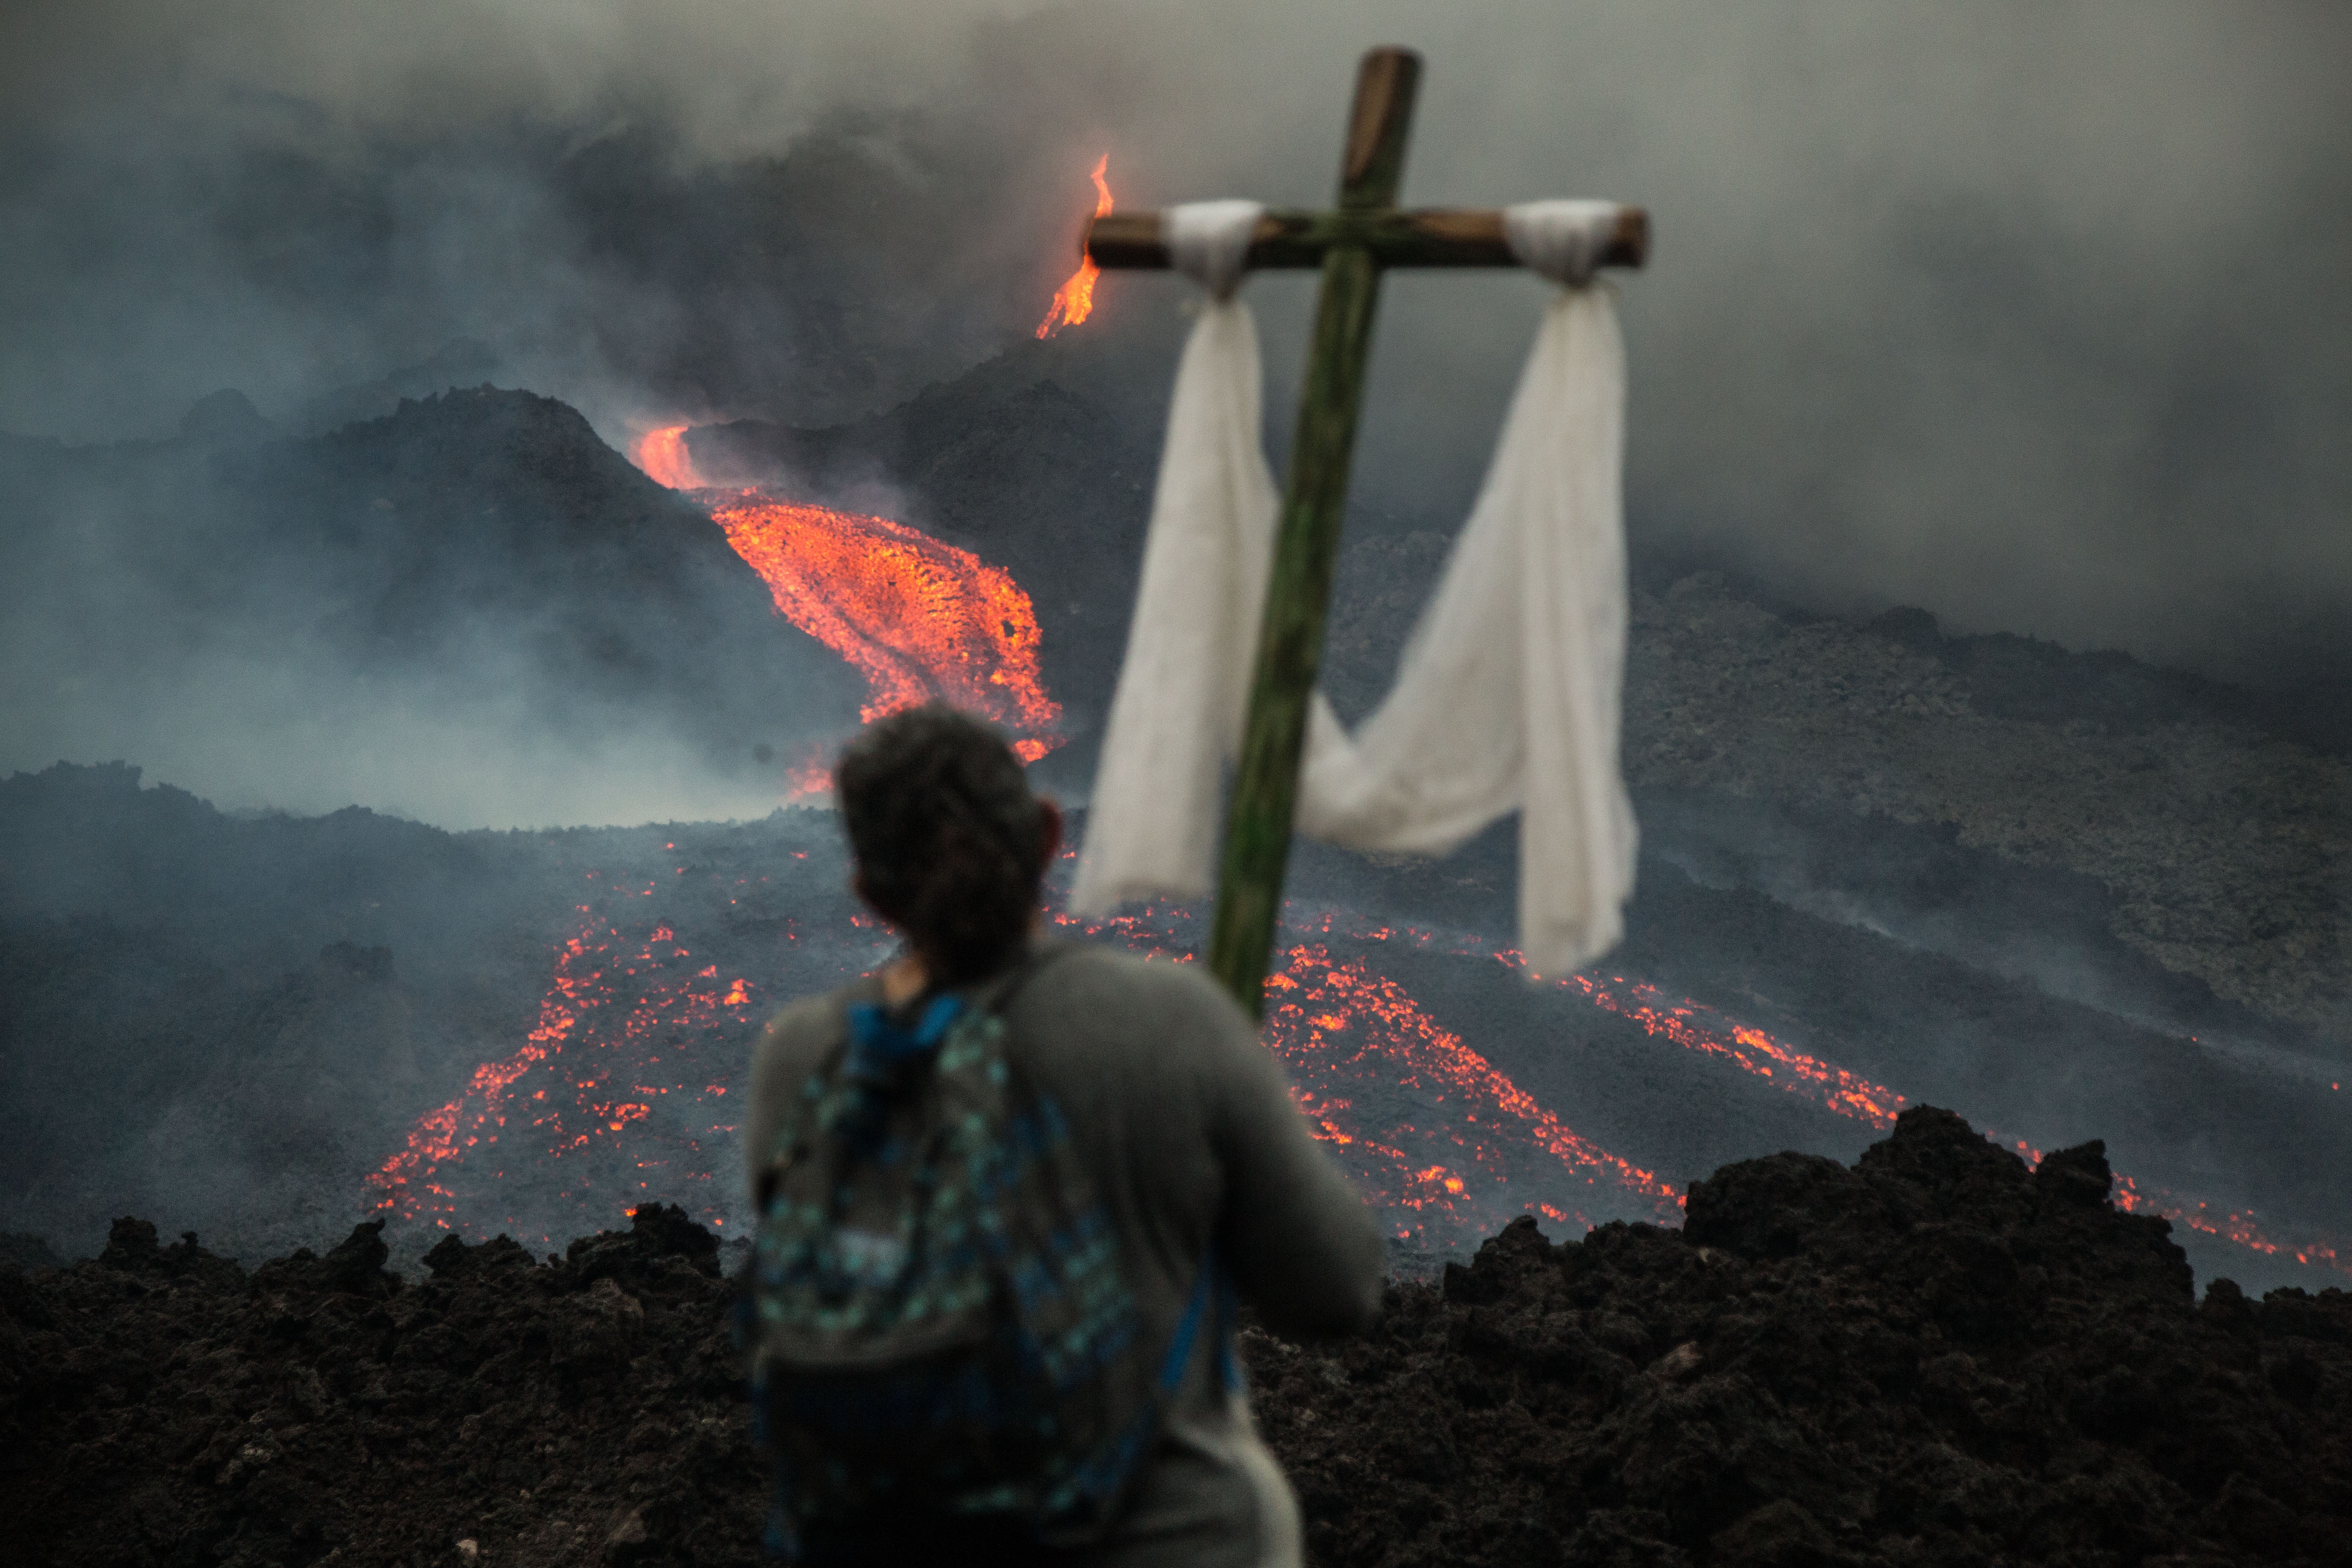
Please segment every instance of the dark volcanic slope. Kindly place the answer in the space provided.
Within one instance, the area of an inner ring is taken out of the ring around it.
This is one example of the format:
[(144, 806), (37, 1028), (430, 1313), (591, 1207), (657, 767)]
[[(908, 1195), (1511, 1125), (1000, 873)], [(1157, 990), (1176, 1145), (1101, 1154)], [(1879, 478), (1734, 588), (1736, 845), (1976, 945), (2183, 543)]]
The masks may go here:
[(79, 691), (86, 701), (207, 707), (220, 695), (203, 683), (277, 672), (310, 703), (510, 703), (512, 723), (586, 737), (607, 727), (644, 732), (648, 746), (680, 740), (709, 762), (749, 771), (754, 748), (852, 723), (862, 686), (829, 652), (775, 616), (766, 588), (705, 515), (638, 473), (572, 409), (549, 398), (483, 388), (404, 403), (391, 416), (299, 441), (193, 437), (177, 441), (79, 449), (22, 441), (0, 445), (0, 602), (8, 620), (6, 693), (20, 722)]
[[(353, 808), (321, 817), (233, 818), (171, 786), (141, 788), (136, 768), (59, 766), (0, 781), (0, 1096), (17, 1121), (0, 1148), (0, 1178), (18, 1229), (42, 1232), (78, 1256), (95, 1247), (109, 1216), (141, 1209), (250, 1259), (350, 1222), (370, 1200), (361, 1181), (396, 1148), (415, 1118), (459, 1092), (478, 1065), (509, 1054), (535, 1025), (554, 951), (578, 926), (583, 903), (625, 904), (638, 921), (676, 921), (710, 961), (779, 990), (834, 984), (790, 973), (788, 914), (847, 926), (847, 896), (835, 857), (817, 876), (800, 855), (833, 853), (838, 831), (816, 813), (781, 813), (755, 825), (457, 834)], [(561, 1235), (589, 1229), (627, 1200), (605, 1194), (593, 1219)], [(748, 1056), (748, 1038), (724, 1051), (730, 1075)]]
[[(1918, 1110), (1853, 1166), (1790, 1154), (1729, 1166), (1694, 1190), (1685, 1233), (1612, 1224), (1559, 1248), (1517, 1223), (1438, 1286), (1396, 1286), (1370, 1337), (1320, 1350), (1243, 1335), (1265, 1430), (1299, 1485), (1311, 1561), (1324, 1568), (1578, 1564), (2105, 1564), (2352, 1562), (2352, 1297), (2279, 1289), (2258, 1304), (2221, 1282), (2199, 1303), (2163, 1223), (2116, 1214), (2097, 1145), (2053, 1155), (2033, 1174), (1945, 1112)], [(322, 1258), (303, 1253), (246, 1275), (188, 1241), (159, 1248), (151, 1226), (121, 1221), (103, 1258), (65, 1270), (0, 1274), (0, 1483), (22, 1560), (102, 1564), (293, 1563), (718, 1563), (752, 1561), (764, 1489), (724, 1335), (716, 1242), (673, 1210), (652, 1210), (542, 1266), (509, 1242), (444, 1242), (412, 1283), (383, 1273), (383, 1246), (366, 1226)]]
[[(751, 998), (691, 1050), (696, 1084), (737, 1085), (756, 1022), (786, 997), (834, 985), (885, 952), (879, 932), (853, 928), (837, 826), (828, 814), (792, 810), (754, 823), (457, 835), (365, 812), (236, 819), (172, 787), (140, 788), (135, 769), (61, 767), (0, 782), (0, 1084), (21, 1121), (0, 1152), (14, 1229), (39, 1233), (69, 1258), (94, 1251), (112, 1216), (140, 1212), (250, 1261), (359, 1218), (377, 1196), (362, 1184), (425, 1114), (461, 1095), (478, 1066), (511, 1058), (538, 1025), (560, 947), (593, 914), (635, 944), (659, 925)], [(2257, 1214), (2275, 1240), (2343, 1236), (2343, 1193), (2328, 1173), (2352, 1157), (2344, 1097), (2261, 1060), (2240, 1060), (1995, 973), (1735, 887), (1710, 886), (1647, 854), (1624, 944), (1608, 972), (1651, 981), (1828, 1061), (2046, 1149), (2102, 1133), (2140, 1187)], [(1507, 935), (1513, 858), (1507, 825), (1435, 865), (1301, 847), (1297, 935), (1363, 960), (1580, 1135), (1674, 1182), (1775, 1148), (1852, 1157), (1874, 1134), (1795, 1088), (1675, 1045), (1564, 990), (1531, 989), (1483, 956)], [(624, 1203), (658, 1199), (740, 1222), (738, 1158), (725, 1139), (699, 1157), (716, 1184), (666, 1167), (583, 1188), (552, 1161), (516, 1175), (518, 1206), (460, 1210), (468, 1226), (562, 1239), (610, 1223)], [(1996, 870), (1980, 854), (1853, 839), (1864, 862), (1919, 868), (1928, 889), (1971, 890)], [(2271, 1284), (2327, 1282), (2324, 1269), (2184, 1231), (2200, 1271)], [(1318, 936), (1308, 900), (1375, 914), (1372, 923), (1486, 934), (1465, 949)], [(1577, 1197), (1593, 1219), (1649, 1214), (1630, 1193)], [(655, 994), (649, 971), (610, 998), (614, 1018)], [(410, 1224), (385, 1236), (404, 1261), (434, 1238)], [(576, 1044), (593, 1062), (624, 1036), (617, 1021)], [(1995, 907), (2032, 907), (2038, 889), (1994, 881)], [(1376, 1027), (1361, 1037), (1378, 1062), (1403, 1041)], [(1391, 1109), (1403, 1124), (1425, 1121), (1410, 1093)], [(1549, 1186), (1512, 1198), (1559, 1202)]]

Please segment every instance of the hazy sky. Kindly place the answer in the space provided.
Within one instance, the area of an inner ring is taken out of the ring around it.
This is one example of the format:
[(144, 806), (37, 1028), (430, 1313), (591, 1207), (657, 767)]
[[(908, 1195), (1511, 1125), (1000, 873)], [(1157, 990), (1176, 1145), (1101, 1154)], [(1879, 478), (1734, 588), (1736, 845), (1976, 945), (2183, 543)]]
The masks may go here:
[[(491, 342), (509, 378), (576, 402), (613, 437), (654, 414), (832, 417), (903, 396), (1024, 333), (1063, 269), (1093, 157), (1107, 150), (1122, 205), (1238, 194), (1282, 203), (1327, 200), (1355, 55), (1377, 41), (1412, 44), (1428, 58), (1405, 200), (1452, 205), (1585, 194), (1646, 203), (1656, 219), (1655, 265), (1622, 283), (1634, 386), (1631, 493), (1636, 547), (1721, 561), (1824, 609), (1921, 603), (1960, 629), (2013, 629), (2258, 678), (2352, 666), (2352, 12), (2340, 5), (1661, 3), (850, 4), (16, 4), (0, 20), (0, 428), (83, 440), (167, 432), (194, 396), (235, 384), (279, 418), (318, 392), (420, 360), (457, 334)], [(1385, 300), (1360, 493), (1438, 521), (1465, 506), (1535, 319), (1536, 286), (1509, 277), (1399, 278)], [(1276, 278), (1252, 287), (1286, 399), (1311, 285)], [(1113, 279), (1097, 331), (1168, 318), (1181, 291), (1169, 280)], [(1166, 331), (1153, 331), (1134, 374), (1164, 384)]]

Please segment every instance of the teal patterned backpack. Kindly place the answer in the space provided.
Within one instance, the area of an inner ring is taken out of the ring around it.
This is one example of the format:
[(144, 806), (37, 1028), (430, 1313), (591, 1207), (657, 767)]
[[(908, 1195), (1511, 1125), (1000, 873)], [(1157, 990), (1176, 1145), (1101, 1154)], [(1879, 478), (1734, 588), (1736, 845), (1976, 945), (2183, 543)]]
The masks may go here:
[(905, 1510), (1021, 1520), (1043, 1541), (1086, 1541), (1107, 1526), (1158, 1429), (1161, 1409), (1180, 1384), (1213, 1295), (1222, 1320), (1225, 1302), (1207, 1263), (1164, 1356), (1144, 1343), (1116, 1231), (1054, 1100), (1023, 1085), (1007, 1062), (1002, 1009), (1038, 961), (971, 995), (937, 995), (910, 1031), (893, 1026), (878, 1004), (852, 1004), (845, 1046), (808, 1080), (775, 1139), (753, 1266), (755, 1404), (779, 1472), (771, 1546), (793, 1558), (811, 1530)]

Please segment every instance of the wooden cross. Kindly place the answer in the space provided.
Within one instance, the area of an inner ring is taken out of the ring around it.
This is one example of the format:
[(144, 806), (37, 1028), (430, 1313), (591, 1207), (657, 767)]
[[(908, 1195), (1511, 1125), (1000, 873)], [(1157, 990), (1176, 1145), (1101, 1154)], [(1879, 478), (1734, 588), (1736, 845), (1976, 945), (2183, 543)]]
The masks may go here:
[[(1259, 1014), (1290, 840), (1310, 694), (1317, 681), (1381, 271), (1389, 267), (1514, 267), (1500, 210), (1400, 209), (1395, 206), (1422, 60), (1413, 51), (1388, 47), (1370, 51), (1361, 60), (1344, 152), (1337, 211), (1269, 210), (1259, 220), (1246, 255), (1251, 268), (1321, 268), (1318, 311), (1280, 518), (1238, 773), (1228, 812), (1220, 888), (1209, 953), (1210, 965), (1253, 1016)], [(1113, 213), (1095, 218), (1085, 243), (1085, 254), (1103, 268), (1166, 268), (1171, 264), (1158, 212)], [(1649, 222), (1643, 209), (1626, 207), (1601, 265), (1640, 268), (1647, 256)]]

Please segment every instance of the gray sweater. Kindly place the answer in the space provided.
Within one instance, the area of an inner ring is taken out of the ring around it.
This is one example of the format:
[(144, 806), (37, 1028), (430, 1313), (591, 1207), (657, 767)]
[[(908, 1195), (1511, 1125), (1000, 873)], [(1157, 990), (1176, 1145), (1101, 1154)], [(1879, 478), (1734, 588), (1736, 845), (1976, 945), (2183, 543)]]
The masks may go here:
[[(1034, 973), (1005, 1008), (1009, 1055), (1017, 1070), (1061, 1106), (1121, 1236), (1124, 1261), (1150, 1342), (1169, 1344), (1212, 1237), (1240, 1293), (1272, 1331), (1299, 1338), (1349, 1332), (1368, 1325), (1379, 1308), (1385, 1254), (1375, 1218), (1308, 1132), (1279, 1067), (1235, 1002), (1194, 964), (1143, 960), (1106, 947), (1066, 945)], [(1252, 1426), (1245, 1397), (1223, 1394), (1205, 1335), (1160, 1446), (1113, 1537), (1083, 1561), (1124, 1568), (1166, 1563), (1272, 1568), (1298, 1561), (1297, 1505)], [(880, 994), (871, 978), (780, 1012), (755, 1049), (747, 1146), (754, 1193), (791, 1097), (845, 1038), (845, 1005)]]

